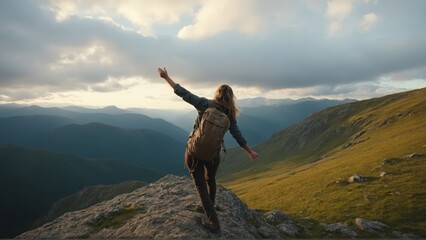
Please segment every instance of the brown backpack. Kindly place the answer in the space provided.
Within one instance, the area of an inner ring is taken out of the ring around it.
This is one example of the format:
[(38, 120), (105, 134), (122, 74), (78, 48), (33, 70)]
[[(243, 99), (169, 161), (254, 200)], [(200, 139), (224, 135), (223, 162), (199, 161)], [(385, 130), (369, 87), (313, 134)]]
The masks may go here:
[(214, 159), (219, 153), (223, 142), (224, 135), (230, 126), (230, 121), (227, 115), (215, 107), (218, 105), (214, 102), (209, 101), (209, 106), (204, 113), (201, 119), (198, 127), (190, 138), (187, 145), (188, 153), (198, 158), (203, 160), (210, 161)]

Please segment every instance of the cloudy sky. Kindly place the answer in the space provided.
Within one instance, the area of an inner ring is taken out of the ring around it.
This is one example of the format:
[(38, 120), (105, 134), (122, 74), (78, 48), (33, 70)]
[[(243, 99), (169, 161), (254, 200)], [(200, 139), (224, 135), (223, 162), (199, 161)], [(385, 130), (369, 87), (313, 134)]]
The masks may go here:
[(120, 107), (179, 108), (187, 106), (173, 94), (171, 88), (156, 74), (157, 67), (166, 67), (174, 80), (198, 95), (210, 97), (219, 84), (228, 82), (233, 88), (238, 98), (264, 97), (273, 98), (298, 98), (303, 97), (352, 98), (363, 99), (426, 86), (426, 1), (422, 0), (266, 0), (114, 0), (9, 0), (0, 1), (0, 103), (21, 103), (34, 104), (99, 106), (116, 105)]

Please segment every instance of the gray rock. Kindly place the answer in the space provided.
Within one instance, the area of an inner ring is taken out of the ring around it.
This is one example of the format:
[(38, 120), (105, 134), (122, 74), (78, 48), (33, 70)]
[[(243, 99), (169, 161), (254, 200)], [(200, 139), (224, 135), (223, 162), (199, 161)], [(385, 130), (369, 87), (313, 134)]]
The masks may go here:
[(358, 236), (358, 234), (347, 226), (346, 224), (338, 223), (333, 223), (331, 224), (323, 224), (324, 229), (328, 232), (337, 233), (338, 233), (346, 237), (354, 238)]
[(356, 218), (355, 221), (355, 225), (360, 229), (364, 231), (371, 232), (376, 233), (374, 232), (379, 232), (383, 231), (384, 228), (389, 228), (389, 226), (383, 223), (377, 221), (373, 221), (360, 218)]
[(345, 149), (352, 146), (354, 144), (350, 142), (347, 142), (349, 143), (346, 143), (343, 145), (343, 149)]
[(263, 238), (273, 239), (280, 238), (281, 238), (280, 234), (276, 232), (276, 229), (271, 227), (266, 226), (262, 226), (257, 229), (258, 234)]
[(222, 211), (217, 211), (222, 228), (220, 234), (214, 234), (202, 227), (199, 220), (206, 215), (195, 210), (200, 201), (192, 181), (188, 178), (169, 175), (156, 182), (137, 189), (130, 193), (121, 194), (110, 200), (105, 201), (85, 209), (66, 213), (53, 221), (45, 224), (38, 228), (24, 233), (16, 237), (30, 239), (39, 238), (137, 238), (146, 239), (150, 238), (163, 239), (176, 238), (180, 239), (219, 238), (229, 238), (248, 239), (265, 237), (270, 238), (280, 238), (284, 236), (281, 231), (269, 224), (259, 212), (252, 210), (233, 193), (219, 185), (216, 202)]
[(363, 176), (358, 173), (355, 173), (353, 176), (349, 177), (348, 181), (349, 183), (360, 182), (365, 182), (367, 179), (363, 177)]
[(420, 154), (414, 153), (410, 153), (412, 154), (408, 154), (408, 155), (404, 157), (407, 158), (418, 158), (423, 156)]
[(283, 223), (282, 223), (277, 226), (278, 230), (283, 234), (291, 237), (295, 237), (299, 235), (300, 235), (300, 231), (298, 227), (294, 224), (293, 223), (293, 222), (288, 221)]
[(267, 222), (274, 225), (281, 223), (285, 221), (289, 221), (290, 219), (289, 217), (280, 211), (278, 210), (272, 210), (272, 211), (265, 213), (264, 216)]

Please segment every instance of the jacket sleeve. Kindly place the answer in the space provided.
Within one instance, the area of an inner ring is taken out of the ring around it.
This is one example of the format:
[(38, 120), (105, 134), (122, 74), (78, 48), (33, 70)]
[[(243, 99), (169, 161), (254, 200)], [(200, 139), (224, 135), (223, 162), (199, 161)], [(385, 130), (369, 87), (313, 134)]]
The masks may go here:
[(241, 147), (245, 146), (247, 143), (246, 139), (243, 137), (241, 132), (238, 127), (237, 122), (236, 120), (231, 120), (230, 131), (231, 135), (232, 135), (239, 145)]
[(204, 112), (208, 107), (208, 101), (207, 99), (202, 97), (198, 97), (197, 95), (193, 94), (187, 90), (183, 87), (178, 84), (176, 84), (174, 88), (174, 93), (183, 99), (183, 100), (192, 105), (200, 112)]

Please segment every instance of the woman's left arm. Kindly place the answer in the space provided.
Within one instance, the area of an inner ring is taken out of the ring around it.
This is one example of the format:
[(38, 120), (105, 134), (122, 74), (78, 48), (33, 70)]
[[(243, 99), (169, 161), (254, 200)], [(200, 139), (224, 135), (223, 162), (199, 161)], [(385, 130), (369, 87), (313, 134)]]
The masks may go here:
[(208, 106), (208, 101), (206, 98), (198, 97), (197, 95), (193, 94), (192, 93), (173, 81), (168, 74), (166, 68), (162, 69), (158, 67), (158, 72), (161, 78), (164, 78), (168, 83), (174, 90), (174, 93), (179, 96), (185, 101), (194, 106), (197, 110), (202, 111), (204, 111)]

